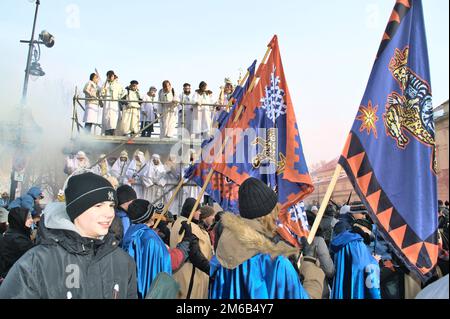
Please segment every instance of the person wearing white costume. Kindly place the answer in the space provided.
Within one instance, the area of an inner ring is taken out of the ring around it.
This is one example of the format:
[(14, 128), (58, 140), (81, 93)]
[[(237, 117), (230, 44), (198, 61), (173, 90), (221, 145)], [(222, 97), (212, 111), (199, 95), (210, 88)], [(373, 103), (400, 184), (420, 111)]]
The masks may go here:
[[(232, 96), (234, 90), (233, 85), (230, 79), (229, 78), (225, 78), (225, 85), (219, 89), (221, 89), (218, 99), (217, 104), (224, 105), (228, 105)], [(219, 106), (215, 108), (213, 118), (213, 122), (212, 124), (214, 128), (218, 128), (218, 121), (223, 113), (230, 111), (225, 107), (221, 107)]]
[[(178, 136), (181, 137), (182, 133), (183, 124), (188, 133), (187, 137), (191, 138), (193, 131), (193, 113), (198, 111), (198, 106), (191, 104), (183, 104), (186, 103), (191, 103), (193, 100), (193, 94), (191, 94), (191, 86), (188, 82), (183, 85), (183, 93), (180, 94), (179, 99), (180, 103), (178, 107)], [(182, 118), (184, 114), (184, 119)]]
[[(170, 200), (176, 187), (180, 181), (180, 169), (181, 171), (180, 163), (176, 163), (176, 155), (169, 155), (169, 159), (165, 162), (166, 178), (166, 185), (164, 191), (167, 192), (165, 204)], [(180, 190), (177, 194), (172, 204), (169, 208), (169, 211), (174, 215), (178, 215), (181, 210), (183, 203), (183, 192)]]
[[(151, 85), (148, 92), (143, 98), (143, 103), (141, 106), (141, 112), (140, 116), (141, 130), (155, 120), (156, 118), (155, 114), (159, 107), (157, 103), (157, 96), (156, 98), (157, 89)], [(149, 126), (149, 127), (142, 131), (141, 136), (144, 137), (150, 137), (153, 132), (153, 124)]]
[(95, 73), (90, 74), (90, 80), (84, 87), (83, 91), (86, 99), (92, 99), (85, 101), (85, 111), (83, 121), (85, 124), (85, 129), (88, 134), (91, 133), (92, 127), (94, 125), (100, 125), (102, 118), (102, 112), (99, 103), (98, 98), (100, 94), (100, 89), (98, 85), (99, 81), (99, 76)]
[(166, 184), (166, 171), (164, 166), (161, 162), (159, 154), (154, 154), (149, 164), (149, 168), (143, 178), (143, 182), (145, 189), (144, 195), (144, 199), (148, 200), (154, 205), (161, 203), (165, 204), (166, 200), (165, 196), (163, 196), (164, 192), (164, 188)]
[(211, 133), (212, 121), (212, 117), (211, 106), (204, 104), (212, 104), (212, 92), (207, 89), (207, 85), (203, 80), (199, 85), (199, 89), (194, 92), (193, 98), (193, 102), (197, 103), (198, 110), (193, 113), (193, 133), (195, 134), (195, 138), (200, 138), (204, 139), (208, 138)]
[(98, 163), (91, 169), (93, 171), (92, 172), (105, 178), (111, 176), (111, 168), (106, 158), (106, 154), (101, 154), (98, 160), (103, 159)]
[(128, 184), (135, 190), (137, 198), (144, 199), (144, 187), (143, 180), (147, 173), (148, 169), (148, 164), (145, 160), (144, 152), (138, 151), (134, 158), (131, 162), (127, 169), (126, 174), (127, 179), (128, 177)]
[(120, 153), (120, 157), (116, 160), (111, 169), (111, 175), (115, 177), (118, 181), (119, 185), (125, 185), (123, 184), (129, 185), (127, 176), (126, 175), (127, 169), (130, 162), (128, 158), (128, 154), (126, 150), (125, 150)]
[[(118, 124), (119, 117), (120, 111), (119, 106), (119, 102), (115, 101), (104, 101), (102, 127), (105, 135), (114, 135)], [(102, 98), (118, 100), (127, 93), (119, 83), (118, 83), (116, 75), (113, 71), (107, 71), (107, 80), (104, 85), (102, 89)]]
[(141, 107), (140, 102), (136, 102), (141, 100), (139, 93), (138, 86), (138, 81), (134, 80), (130, 82), (130, 84), (125, 91), (126, 94), (122, 97), (123, 100), (132, 101), (127, 103), (124, 107), (122, 112), (121, 129), (122, 134), (131, 136), (139, 132), (139, 123), (140, 111)]
[(159, 102), (174, 102), (169, 104), (160, 104), (159, 108), (159, 112), (161, 115), (161, 129), (160, 138), (172, 138), (176, 134), (177, 116), (176, 112), (177, 110), (177, 104), (175, 92), (168, 80), (164, 80), (162, 84), (163, 88), (159, 92)]
[(87, 169), (91, 166), (89, 160), (86, 155), (83, 151), (79, 151), (74, 158), (67, 157), (66, 161), (64, 171), (67, 175), (70, 175), (76, 171), (82, 169)]

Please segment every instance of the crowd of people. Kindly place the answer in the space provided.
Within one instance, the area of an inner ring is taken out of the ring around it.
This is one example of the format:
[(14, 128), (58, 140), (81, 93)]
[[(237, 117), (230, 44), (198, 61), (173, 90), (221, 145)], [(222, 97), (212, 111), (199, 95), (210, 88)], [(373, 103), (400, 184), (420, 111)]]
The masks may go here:
[[(85, 169), (91, 169), (91, 171), (109, 180), (113, 186), (127, 185), (131, 186), (138, 196), (138, 198), (145, 199), (155, 205), (167, 203), (172, 195), (172, 191), (179, 182), (183, 171), (191, 164), (194, 163), (196, 154), (192, 148), (189, 152), (190, 158), (190, 162), (186, 165), (180, 165), (172, 155), (163, 163), (161, 156), (158, 154), (154, 154), (147, 160), (143, 151), (136, 150), (133, 156), (129, 156), (127, 151), (123, 150), (118, 157), (111, 156), (107, 158), (106, 154), (101, 154), (98, 159), (97, 164), (91, 167), (91, 162), (84, 151), (80, 151), (66, 158), (64, 172), (69, 176), (78, 170)], [(181, 191), (171, 205), (170, 210), (176, 214), (180, 211), (181, 206), (186, 198), (191, 197), (195, 197), (199, 194), (200, 188), (196, 185), (189, 183)]]
[(163, 81), (162, 87), (159, 91), (152, 85), (145, 94), (139, 91), (139, 81), (133, 80), (124, 88), (119, 82), (118, 77), (112, 70), (107, 72), (104, 84), (100, 86), (100, 79), (98, 74), (92, 73), (83, 90), (86, 100), (83, 120), (86, 133), (96, 133), (95, 127), (101, 127), (99, 134), (111, 136), (131, 136), (141, 132), (141, 137), (150, 137), (154, 132), (154, 124), (160, 122), (160, 138), (174, 138), (183, 134), (182, 128), (185, 128), (189, 138), (199, 139), (210, 135), (212, 129), (222, 113), (228, 111), (226, 106), (231, 98), (234, 88), (232, 83), (227, 77), (217, 98), (213, 98), (213, 93), (208, 88), (207, 83), (203, 81), (199, 83), (198, 89), (191, 91), (191, 84), (184, 82), (182, 92), (177, 95), (169, 80)]
[[(425, 287), (420, 294), (428, 296), (426, 290), (446, 282), (448, 288), (448, 227), (449, 213), (448, 202), (439, 202), (439, 262), (433, 278), (425, 284), (418, 283), (398, 258), (372, 221), (364, 204), (357, 201), (340, 206), (331, 201), (328, 205), (314, 240), (309, 244), (305, 237), (301, 238), (299, 248), (287, 243), (277, 232), (277, 220), (281, 207), (273, 190), (259, 179), (249, 178), (238, 188), (239, 215), (225, 212), (216, 204), (200, 203), (196, 209), (196, 197), (185, 197), (182, 207), (171, 208), (164, 214), (165, 200), (153, 203), (149, 190), (131, 183), (112, 183), (103, 176), (104, 170), (101, 166), (96, 171), (77, 166), (74, 172), (68, 167), (69, 176), (57, 201), (48, 204), (41, 210), (42, 190), (33, 186), (25, 195), (7, 203), (2, 210), (1, 221), (8, 220), (0, 241), (0, 298), (141, 298), (220, 299), (390, 299), (413, 298)], [(318, 207), (306, 205), (306, 213), (309, 225), (314, 225)], [(126, 181), (134, 178), (142, 154), (137, 154)], [(159, 156), (152, 156), (151, 161), (146, 163), (154, 172), (158, 172)], [(79, 152), (76, 160), (87, 161), (86, 155)], [(130, 169), (116, 165), (122, 172)], [(120, 157), (127, 158), (123, 152)]]

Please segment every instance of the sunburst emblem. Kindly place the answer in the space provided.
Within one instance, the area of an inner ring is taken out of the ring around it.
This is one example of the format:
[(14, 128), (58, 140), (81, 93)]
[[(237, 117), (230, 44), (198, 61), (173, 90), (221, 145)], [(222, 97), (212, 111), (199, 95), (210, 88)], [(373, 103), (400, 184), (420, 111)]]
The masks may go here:
[(372, 130), (376, 139), (377, 138), (377, 134), (376, 123), (379, 119), (377, 115), (376, 115), (378, 107), (378, 105), (374, 106), (373, 108), (372, 103), (369, 99), (367, 107), (363, 105), (362, 104), (359, 108), (360, 115), (359, 113), (356, 119), (362, 121), (362, 123), (359, 130), (361, 132), (365, 129), (368, 135), (369, 135)]

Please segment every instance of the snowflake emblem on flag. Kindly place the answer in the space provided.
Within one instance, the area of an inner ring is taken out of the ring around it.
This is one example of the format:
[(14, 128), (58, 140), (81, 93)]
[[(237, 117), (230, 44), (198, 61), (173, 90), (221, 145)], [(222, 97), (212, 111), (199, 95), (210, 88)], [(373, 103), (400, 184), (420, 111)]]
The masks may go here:
[(284, 97), (285, 93), (279, 86), (280, 82), (280, 78), (277, 76), (275, 76), (276, 67), (274, 67), (271, 76), (270, 86), (265, 87), (265, 97), (260, 100), (261, 104), (262, 102), (261, 108), (265, 109), (267, 117), (275, 123), (278, 118), (282, 115), (286, 114), (287, 107), (284, 101)]

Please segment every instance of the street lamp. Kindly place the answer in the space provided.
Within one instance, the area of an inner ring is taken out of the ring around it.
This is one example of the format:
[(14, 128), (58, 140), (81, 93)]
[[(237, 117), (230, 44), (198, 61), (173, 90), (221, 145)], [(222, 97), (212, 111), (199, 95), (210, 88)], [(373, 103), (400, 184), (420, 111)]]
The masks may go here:
[(49, 48), (53, 47), (55, 40), (53, 36), (44, 29), (39, 35), (39, 41), (34, 39), (38, 11), (40, 3), (40, 0), (35, 0), (36, 5), (32, 30), (30, 41), (24, 40), (19, 41), (22, 43), (28, 43), (29, 46), (24, 80), (21, 103), (20, 102), (19, 121), (17, 128), (17, 148), (15, 154), (22, 154), (20, 155), (14, 156), (13, 161), (11, 177), (10, 197), (12, 201), (15, 197), (16, 191), (19, 182), (23, 182), (23, 175), (19, 171), (16, 163), (20, 161), (24, 162), (23, 153), (22, 129), (24, 117), (24, 109), (26, 105), (27, 98), (28, 84), (30, 75), (35, 76), (44, 76), (45, 74), (39, 63), (40, 57), (40, 44), (43, 44)]

